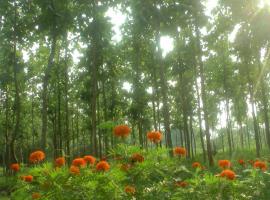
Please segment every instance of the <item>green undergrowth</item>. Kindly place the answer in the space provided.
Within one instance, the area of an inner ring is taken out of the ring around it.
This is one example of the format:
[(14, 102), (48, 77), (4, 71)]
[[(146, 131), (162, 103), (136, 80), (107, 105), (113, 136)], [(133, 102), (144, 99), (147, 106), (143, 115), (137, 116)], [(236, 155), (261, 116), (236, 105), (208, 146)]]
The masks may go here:
[[(141, 200), (193, 200), (203, 199), (210, 200), (244, 200), (253, 199), (270, 200), (270, 176), (269, 171), (263, 171), (255, 169), (248, 163), (243, 167), (237, 163), (237, 159), (256, 159), (256, 157), (250, 157), (249, 153), (239, 152), (231, 159), (232, 165), (232, 169), (236, 175), (235, 180), (229, 180), (218, 176), (222, 170), (216, 164), (218, 159), (228, 159), (228, 156), (219, 154), (216, 157), (215, 167), (209, 168), (205, 163), (205, 170), (191, 168), (194, 161), (199, 161), (203, 164), (200, 159), (196, 159), (188, 160), (184, 158), (175, 157), (171, 158), (168, 155), (168, 150), (164, 148), (152, 149), (147, 151), (135, 146), (129, 147), (125, 145), (120, 145), (111, 152), (111, 157), (108, 161), (110, 165), (110, 170), (106, 172), (97, 172), (94, 166), (89, 166), (80, 170), (80, 175), (70, 174), (68, 166), (56, 169), (51, 162), (47, 162), (34, 166), (27, 167), (23, 166), (18, 174), (11, 177), (2, 177), (0, 180), (1, 191), (5, 190), (10, 192), (11, 199), (18, 200), (31, 200), (33, 193), (39, 193), (42, 200), (68, 200), (72, 199), (77, 200), (101, 200), (105, 199), (120, 200), (132, 200), (136, 199)], [(144, 158), (144, 162), (131, 163), (130, 156), (135, 153), (140, 153)], [(34, 177), (33, 181), (29, 183), (19, 179), (20, 176), (29, 174)], [(127, 193), (124, 188), (129, 185), (135, 189), (135, 193)], [(120, 168), (124, 164), (128, 165), (132, 164), (128, 170), (124, 171)], [(175, 183), (184, 182), (188, 184), (184, 187), (180, 187)], [(117, 156), (121, 159), (112, 159)]]

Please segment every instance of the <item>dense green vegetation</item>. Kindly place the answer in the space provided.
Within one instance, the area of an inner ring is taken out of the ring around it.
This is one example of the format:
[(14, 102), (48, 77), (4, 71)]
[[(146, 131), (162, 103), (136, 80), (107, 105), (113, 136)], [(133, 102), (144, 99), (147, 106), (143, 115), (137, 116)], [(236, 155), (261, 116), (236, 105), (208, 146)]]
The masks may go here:
[[(56, 195), (63, 195), (62, 190), (67, 190), (67, 196), (73, 195), (75, 199), (94, 199), (91, 187), (101, 189), (93, 193), (107, 198), (127, 199), (122, 187), (138, 173), (145, 173), (144, 179), (131, 182), (138, 192), (128, 197), (140, 199), (152, 199), (159, 194), (161, 199), (185, 199), (185, 195), (199, 199), (198, 195), (206, 198), (229, 199), (222, 194), (221, 188), (229, 189), (227, 194), (233, 199), (253, 199), (258, 197), (267, 199), (267, 194), (264, 188), (268, 186), (268, 171), (258, 173), (251, 164), (243, 170), (237, 166), (235, 173), (240, 176), (229, 182), (214, 176), (221, 172), (216, 168), (219, 159), (228, 159), (237, 164), (237, 159), (249, 159), (267, 161), (270, 147), (269, 102), (270, 28), (270, 0), (264, 0), (125, 0), (0, 0), (0, 144), (1, 152), (0, 163), (3, 177), (0, 177), (0, 196), (2, 191), (22, 199), (28, 199), (29, 191), (38, 190), (45, 195), (55, 195), (54, 199), (62, 199)], [(85, 155), (91, 155), (101, 161), (105, 157), (111, 166), (109, 172), (99, 174), (82, 169), (82, 175), (73, 177), (68, 170), (74, 159)], [(119, 152), (119, 156), (124, 156), (126, 160), (136, 152), (140, 153), (145, 157), (145, 161), (136, 165), (128, 175), (120, 171), (114, 156), (124, 142), (127, 152)], [(46, 160), (35, 166), (29, 164), (29, 154), (37, 150), (45, 152)], [(122, 139), (113, 134), (113, 129), (120, 124), (127, 124), (131, 131)], [(38, 177), (36, 182), (28, 184), (18, 178), (26, 173), (33, 173), (35, 179), (44, 170), (48, 172), (48, 176)], [(193, 161), (199, 161), (207, 167), (204, 179), (190, 167)], [(173, 178), (188, 179), (189, 187), (175, 190)], [(51, 161), (64, 156), (67, 165), (56, 172)], [(174, 158), (174, 147), (184, 147), (186, 151), (184, 158), (179, 161)], [(147, 138), (147, 133), (153, 130), (162, 133), (162, 139), (157, 141)], [(49, 178), (56, 187), (50, 187), (50, 192), (37, 188)], [(19, 163), (21, 168), (17, 174), (9, 168), (15, 163)], [(191, 176), (185, 178), (178, 174), (182, 170)], [(75, 184), (66, 188), (62, 183), (70, 181)], [(77, 193), (77, 185), (87, 192)], [(101, 186), (109, 179), (108, 188)], [(151, 192), (151, 186), (159, 191)], [(152, 179), (152, 173), (158, 174)]]

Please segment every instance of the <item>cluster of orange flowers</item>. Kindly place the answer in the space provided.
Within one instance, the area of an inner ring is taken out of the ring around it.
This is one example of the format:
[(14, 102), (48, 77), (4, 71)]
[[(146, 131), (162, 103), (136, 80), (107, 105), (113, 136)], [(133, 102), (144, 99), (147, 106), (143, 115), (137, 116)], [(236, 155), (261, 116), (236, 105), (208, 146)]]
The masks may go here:
[(186, 149), (183, 147), (175, 147), (174, 150), (174, 155), (179, 156), (186, 156)]
[(90, 164), (88, 165), (94, 165), (96, 161), (96, 158), (90, 155), (86, 155), (85, 157), (84, 155), (84, 160), (88, 163)]
[[(236, 176), (235, 172), (229, 169), (227, 169), (231, 167), (231, 162), (228, 160), (219, 160), (219, 162), (218, 163), (220, 167), (224, 169), (219, 175), (220, 177), (224, 177), (228, 179), (229, 180), (233, 180), (237, 177)], [(267, 168), (266, 162), (261, 161), (257, 160), (255, 161), (249, 160), (248, 162), (256, 169), (259, 169), (266, 172)], [(238, 164), (244, 167), (245, 165), (245, 161), (243, 159), (239, 159), (238, 162)]]
[(39, 150), (40, 151), (36, 151), (30, 154), (29, 159), (30, 162), (35, 164), (40, 162), (44, 160), (45, 158), (45, 154), (44, 152)]
[(218, 162), (219, 168), (220, 166), (223, 170), (218, 176), (226, 178), (229, 180), (234, 180), (236, 176), (235, 172), (229, 169), (231, 166), (231, 162), (228, 160), (219, 160)]
[(267, 166), (265, 162), (261, 161), (255, 161), (253, 165), (255, 169), (256, 168), (263, 170), (261, 171), (266, 171), (267, 170)]
[(245, 161), (243, 159), (239, 159), (238, 162), (241, 166), (244, 166), (245, 165)]
[(72, 165), (78, 167), (85, 167), (87, 163), (86, 162), (83, 158), (77, 158), (72, 161)]
[(218, 163), (219, 167), (223, 168), (224, 169), (232, 167), (231, 166), (231, 162), (228, 160), (219, 160)]
[(33, 180), (33, 176), (31, 175), (24, 175), (20, 177), (21, 179), (22, 180), (26, 182), (32, 182)]
[(162, 140), (162, 133), (158, 131), (151, 131), (147, 133), (147, 136), (148, 140), (152, 142), (157, 144), (158, 143)]
[(192, 168), (198, 168), (202, 169), (202, 165), (198, 162), (194, 162), (192, 165)]
[(18, 172), (20, 168), (20, 165), (18, 163), (14, 163), (10, 165), (10, 169), (15, 172)]
[(110, 164), (109, 166), (108, 162), (104, 161), (99, 161), (101, 162), (97, 163), (96, 168), (97, 171), (108, 171), (110, 168)]
[[(113, 132), (116, 137), (120, 137), (124, 138), (128, 136), (130, 134), (131, 130), (127, 125), (121, 124), (122, 125), (118, 125), (114, 127)], [(148, 140), (156, 144), (160, 142), (162, 139), (162, 133), (159, 131), (151, 131), (147, 133), (147, 136)]]
[(131, 130), (127, 125), (117, 125), (119, 126), (115, 126), (113, 131), (115, 136), (118, 137), (126, 137), (130, 134)]
[[(45, 153), (43, 151), (37, 150), (39, 151), (32, 152), (29, 157), (29, 161), (32, 163), (36, 164), (44, 160), (45, 158)], [(34, 177), (31, 175), (24, 175), (20, 176), (21, 180), (26, 181), (24, 182), (29, 182), (29, 183), (33, 181)], [(14, 163), (10, 165), (11, 170), (12, 170), (16, 172), (19, 171), (20, 167), (21, 166), (17, 163)], [(36, 199), (41, 198), (36, 194), (38, 193), (33, 193), (32, 197), (34, 198), (32, 199)]]
[[(84, 156), (84, 158), (77, 158), (72, 161), (72, 164), (70, 168), (70, 173), (77, 175), (80, 174), (80, 168), (85, 168), (88, 162), (90, 166), (93, 166), (95, 164), (96, 160), (96, 158), (90, 155), (86, 155), (88, 156)], [(99, 171), (107, 171), (111, 168), (110, 167), (109, 163), (104, 160), (102, 160), (96, 164), (96, 170)]]
[(55, 166), (57, 167), (61, 167), (65, 165), (65, 161), (66, 162), (64, 157), (59, 157), (55, 159)]
[(236, 176), (235, 172), (229, 169), (227, 169), (223, 170), (220, 174), (220, 177), (224, 177), (228, 179), (229, 180), (234, 180)]
[(71, 174), (79, 175), (80, 173), (80, 168), (76, 166), (72, 165), (71, 165), (69, 170)]

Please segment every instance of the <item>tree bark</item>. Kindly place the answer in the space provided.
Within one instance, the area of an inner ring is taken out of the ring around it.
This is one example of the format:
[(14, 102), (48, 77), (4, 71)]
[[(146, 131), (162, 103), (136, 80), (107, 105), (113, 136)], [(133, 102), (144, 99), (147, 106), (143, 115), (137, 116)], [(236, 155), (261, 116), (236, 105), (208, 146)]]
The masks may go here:
[(250, 74), (249, 63), (246, 62), (247, 72), (248, 84), (248, 88), (250, 97), (250, 101), (252, 108), (252, 113), (253, 123), (255, 135), (256, 152), (256, 156), (259, 157), (260, 157), (260, 146), (259, 137), (258, 124), (255, 112), (255, 102), (254, 98), (253, 83), (251, 79)]
[(197, 109), (197, 113), (199, 121), (199, 125), (200, 137), (201, 145), (203, 153), (203, 161), (206, 162), (206, 153), (203, 135), (202, 124), (201, 106), (200, 96), (198, 84), (197, 80), (196, 80), (198, 76), (197, 69), (196, 65), (194, 68), (195, 74), (195, 79), (196, 77), (195, 81), (196, 93), (198, 106)]
[(65, 129), (66, 143), (66, 148), (67, 160), (69, 164), (70, 162), (71, 153), (70, 150), (70, 136), (69, 113), (69, 96), (68, 91), (69, 87), (69, 83), (68, 68), (69, 70), (68, 63), (68, 43), (67, 34), (66, 32), (65, 39), (65, 67), (64, 78), (65, 78), (64, 82), (64, 86), (65, 102), (65, 121), (66, 127), (65, 125), (66, 131)]
[(41, 143), (41, 149), (45, 150), (46, 148), (47, 142), (47, 138), (48, 110), (48, 86), (50, 77), (51, 69), (54, 63), (54, 59), (56, 50), (57, 37), (54, 29), (53, 28), (51, 35), (52, 36), (51, 41), (50, 56), (49, 54), (48, 62), (43, 79), (43, 83), (42, 100), (42, 129), (40, 145)]
[(205, 85), (204, 68), (202, 60), (202, 50), (200, 42), (200, 34), (197, 20), (198, 17), (196, 13), (195, 14), (195, 29), (196, 39), (197, 55), (197, 60), (199, 68), (199, 74), (201, 81), (200, 79), (201, 90), (202, 104), (202, 108), (204, 113), (205, 129), (206, 140), (207, 148), (207, 153), (208, 157), (209, 165), (213, 167), (214, 163), (212, 152), (211, 142), (209, 128), (209, 124), (208, 113), (207, 102)]
[(171, 133), (170, 124), (170, 115), (168, 101), (168, 86), (166, 77), (166, 73), (164, 64), (162, 62), (162, 58), (161, 60), (162, 53), (159, 41), (158, 42), (159, 31), (156, 36), (155, 40), (158, 45), (158, 55), (157, 55), (159, 66), (160, 77), (161, 87), (161, 91), (163, 107), (163, 113), (165, 132), (166, 142), (167, 146), (170, 150), (169, 152), (171, 157), (172, 156), (173, 156)]

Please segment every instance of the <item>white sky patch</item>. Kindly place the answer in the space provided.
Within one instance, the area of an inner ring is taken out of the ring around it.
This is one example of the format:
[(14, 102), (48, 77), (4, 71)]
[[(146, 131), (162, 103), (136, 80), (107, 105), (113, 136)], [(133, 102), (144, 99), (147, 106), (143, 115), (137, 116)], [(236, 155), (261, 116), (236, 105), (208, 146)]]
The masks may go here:
[(78, 64), (80, 60), (80, 58), (83, 54), (78, 51), (76, 48), (71, 54), (72, 54), (73, 62), (76, 64)]
[(264, 62), (266, 55), (267, 57), (266, 53), (267, 53), (265, 48), (263, 48), (262, 50), (261, 48), (260, 55), (260, 61), (263, 62)]
[(26, 50), (27, 49), (23, 49), (22, 52), (22, 54), (24, 62), (28, 62), (29, 61), (30, 53), (31, 53), (35, 54), (38, 48), (39, 48), (39, 44), (35, 42), (31, 48)]
[(175, 87), (177, 83), (177, 81), (175, 81), (169, 80), (168, 83), (170, 86)]
[(264, 6), (264, 2), (265, 1), (261, 0), (258, 5), (258, 6), (261, 10)]
[(152, 87), (148, 87), (146, 91), (148, 92), (146, 93), (152, 94), (153, 92), (153, 88)]
[(230, 57), (233, 62), (236, 62), (237, 60), (237, 56), (233, 55), (228, 56)]
[[(249, 117), (252, 117), (252, 105), (250, 101), (251, 99), (250, 100), (250, 95), (248, 95), (247, 108), (247, 113)], [(254, 105), (254, 110), (256, 117), (257, 115), (257, 107), (258, 106)]]
[(122, 89), (127, 90), (125, 91), (130, 92), (132, 87), (132, 84), (126, 81), (123, 83)]
[(220, 110), (220, 111), (217, 116), (218, 118), (219, 123), (217, 125), (217, 129), (225, 128), (226, 126), (226, 106), (225, 101), (221, 101), (218, 106)]
[(205, 5), (205, 14), (208, 16), (212, 16), (211, 11), (212, 13), (212, 11), (218, 4), (218, 0), (207, 0), (204, 5)]
[(258, 6), (258, 8), (262, 9), (263, 8), (266, 6), (270, 6), (270, 0), (260, 0)]
[(248, 108), (247, 110), (248, 116), (252, 116), (252, 105), (250, 103), (246, 104), (248, 105), (247, 109)]
[(126, 20), (126, 15), (125, 15), (117, 8), (109, 8), (105, 15), (105, 16), (110, 18), (110, 22), (114, 25), (113, 26), (112, 28), (115, 34), (113, 36), (112, 40), (115, 42), (120, 42), (122, 38), (121, 27), (125, 22)]
[(231, 43), (233, 43), (235, 40), (236, 36), (238, 32), (241, 27), (241, 26), (242, 25), (239, 24), (235, 25), (235, 26), (232, 32), (230, 33), (228, 38)]
[(24, 50), (22, 50), (22, 54), (24, 62), (28, 62), (29, 60), (29, 56), (28, 51)]
[(200, 29), (200, 31), (203, 35), (207, 35), (207, 29), (208, 28), (204, 27)]
[(160, 45), (162, 49), (162, 56), (165, 57), (168, 53), (172, 51), (174, 47), (173, 43), (174, 39), (169, 36), (161, 36), (160, 39)]

